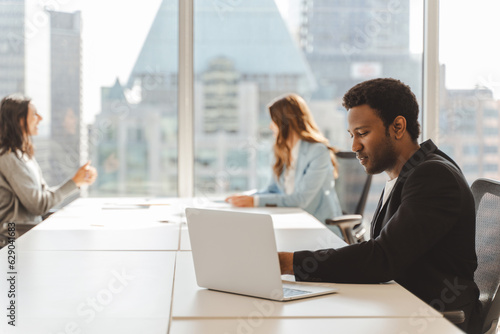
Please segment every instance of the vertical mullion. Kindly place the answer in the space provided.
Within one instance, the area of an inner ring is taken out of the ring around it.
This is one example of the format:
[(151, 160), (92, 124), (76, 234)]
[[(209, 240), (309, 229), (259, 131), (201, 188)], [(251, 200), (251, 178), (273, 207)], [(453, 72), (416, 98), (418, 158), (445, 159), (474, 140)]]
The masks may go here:
[(193, 62), (194, 40), (194, 0), (179, 0), (179, 54), (178, 61), (179, 65), (178, 74), (178, 197), (192, 197), (194, 192), (194, 130), (193, 126), (194, 106), (194, 66)]
[(439, 0), (424, 0), (424, 49), (423, 90), (423, 140), (432, 139), (437, 145), (439, 136), (439, 105), (440, 83), (439, 50)]

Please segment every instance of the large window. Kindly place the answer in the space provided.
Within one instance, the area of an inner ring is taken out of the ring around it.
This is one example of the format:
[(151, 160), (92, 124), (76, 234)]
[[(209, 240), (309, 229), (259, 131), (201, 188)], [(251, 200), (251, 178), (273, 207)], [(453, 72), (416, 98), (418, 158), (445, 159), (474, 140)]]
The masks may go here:
[[(195, 2), (194, 24), (195, 116), (195, 195), (225, 195), (231, 192), (243, 191), (252, 188), (262, 188), (270, 181), (272, 138), (269, 126), (270, 118), (266, 110), (266, 105), (271, 99), (288, 92), (296, 92), (309, 98), (314, 89), (315, 82), (306, 59), (295, 37), (289, 29), (275, 2), (271, 0), (245, 1), (234, 1), (224, 7), (215, 5), (211, 2), (200, 0)], [(210, 155), (211, 159), (203, 158)]]
[(498, 102), (500, 95), (500, 69), (498, 65), (500, 57), (500, 47), (496, 41), (496, 33), (500, 28), (496, 15), (500, 9), (500, 3), (495, 0), (478, 0), (472, 5), (478, 10), (471, 10), (471, 2), (463, 0), (441, 0), (440, 13), (440, 54), (441, 74), (439, 128), (439, 142), (444, 151), (457, 161), (470, 184), (478, 177), (485, 177), (500, 179), (500, 157), (498, 153), (500, 142), (500, 108)]
[(96, 182), (89, 190), (90, 196), (177, 196), (177, 104), (178, 2), (174, 0), (149, 0), (145, 2), (93, 1), (76, 0), (71, 1), (0, 0), (0, 94), (19, 92), (32, 97), (44, 119), (40, 126), (40, 135), (35, 138), (36, 156), (48, 183), (53, 186), (72, 176), (78, 167), (89, 158), (98, 170), (99, 176)]
[[(288, 92), (298, 93), (306, 99), (320, 128), (333, 144), (343, 150), (350, 150), (345, 111), (341, 105), (341, 99), (346, 90), (358, 82), (375, 77), (395, 77), (409, 84), (421, 102), (423, 95), (423, 0), (294, 0), (214, 1), (194, 0), (194, 137), (188, 138), (178, 131), (179, 109), (187, 113), (177, 101), (179, 76), (179, 0), (151, 0), (144, 2), (92, 1), (76, 0), (70, 1), (0, 0), (0, 96), (17, 91), (31, 96), (44, 118), (36, 143), (36, 155), (49, 184), (56, 184), (71, 176), (79, 165), (90, 158), (99, 171), (99, 179), (89, 190), (90, 196), (178, 196), (178, 188), (185, 180), (178, 181), (179, 147), (183, 140), (194, 145), (194, 194), (198, 196), (223, 196), (235, 192), (264, 187), (271, 179), (272, 147), (273, 139), (268, 128), (270, 120), (266, 106), (273, 98)], [(493, 33), (500, 28), (495, 16), (499, 8), (496, 0), (477, 0), (472, 11), (470, 2), (463, 0), (441, 0), (439, 20), (441, 79), (437, 143), (458, 162), (470, 182), (481, 176), (499, 179), (500, 111), (498, 104), (500, 71), (496, 63), (500, 57), (500, 50)], [(373, 210), (385, 179), (383, 175), (375, 177), (367, 211)]]
[[(387, 1), (369, 0), (359, 1), (311, 0), (303, 1), (283, 0), (229, 1), (223, 6), (215, 6), (213, 2), (197, 0), (195, 4), (194, 22), (195, 116), (195, 195), (226, 195), (233, 192), (265, 187), (271, 178), (272, 147), (273, 141), (269, 127), (270, 118), (266, 106), (271, 100), (285, 93), (296, 92), (306, 99), (320, 128), (333, 145), (343, 150), (350, 150), (350, 141), (347, 135), (346, 111), (341, 104), (342, 95), (356, 83), (376, 77), (395, 77), (409, 84), (420, 100), (422, 96), (422, 67), (423, 1)], [(374, 179), (373, 192), (367, 208), (368, 213), (374, 210), (385, 178), (381, 176)]]

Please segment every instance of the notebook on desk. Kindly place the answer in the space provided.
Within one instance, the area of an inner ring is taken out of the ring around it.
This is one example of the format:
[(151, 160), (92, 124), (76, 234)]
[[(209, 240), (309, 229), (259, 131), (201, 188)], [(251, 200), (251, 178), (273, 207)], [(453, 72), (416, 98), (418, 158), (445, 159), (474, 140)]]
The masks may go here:
[(200, 287), (227, 292), (281, 301), (292, 300), (337, 292), (336, 288), (286, 281), (282, 281), (274, 232), (272, 217), (268, 214), (203, 209), (187, 208), (186, 215), (197, 283)]

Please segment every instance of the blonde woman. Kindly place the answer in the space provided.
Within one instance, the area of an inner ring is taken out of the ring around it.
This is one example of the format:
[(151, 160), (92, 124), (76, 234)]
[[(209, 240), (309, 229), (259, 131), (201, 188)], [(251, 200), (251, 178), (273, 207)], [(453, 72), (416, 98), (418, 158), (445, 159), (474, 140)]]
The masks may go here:
[(299, 96), (295, 94), (289, 94), (274, 101), (268, 106), (271, 118), (270, 128), (275, 136), (274, 152), (275, 160), (273, 167), (273, 179), (268, 188), (251, 196), (235, 195), (228, 197), (226, 201), (238, 207), (276, 206), (281, 207), (300, 207), (314, 216), (324, 224), (325, 219), (341, 215), (342, 211), (334, 187), (337, 171), (336, 167), (335, 150), (319, 130), (305, 101)]

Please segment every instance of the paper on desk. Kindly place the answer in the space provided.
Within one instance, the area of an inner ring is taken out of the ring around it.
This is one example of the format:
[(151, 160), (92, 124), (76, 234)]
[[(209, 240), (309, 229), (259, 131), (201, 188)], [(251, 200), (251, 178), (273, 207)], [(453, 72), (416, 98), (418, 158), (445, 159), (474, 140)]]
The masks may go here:
[(118, 210), (127, 209), (147, 209), (151, 207), (162, 206), (170, 206), (170, 204), (168, 203), (164, 203), (142, 202), (129, 202), (131, 203), (123, 202), (114, 202), (110, 203), (105, 203), (102, 205), (102, 209), (114, 209)]

